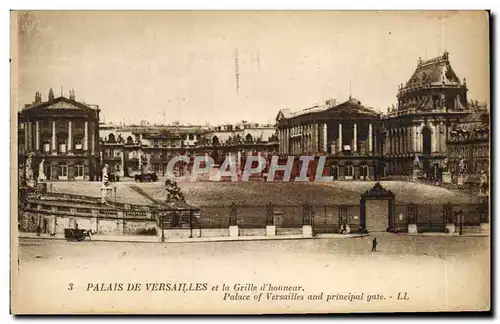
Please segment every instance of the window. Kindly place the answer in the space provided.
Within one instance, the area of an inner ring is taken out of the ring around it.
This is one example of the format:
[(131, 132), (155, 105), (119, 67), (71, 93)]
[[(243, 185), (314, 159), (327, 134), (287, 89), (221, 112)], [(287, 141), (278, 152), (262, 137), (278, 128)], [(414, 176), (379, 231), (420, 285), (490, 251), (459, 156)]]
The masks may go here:
[(365, 179), (369, 177), (369, 167), (366, 165), (362, 165), (361, 168), (361, 176), (364, 180)]
[(64, 140), (60, 140), (59, 143), (59, 152), (61, 153), (65, 153), (66, 151), (66, 141)]
[(82, 150), (83, 145), (82, 144), (82, 140), (80, 139), (76, 139), (75, 142), (75, 150)]
[(50, 152), (50, 141), (47, 140), (43, 142), (43, 152), (47, 153)]
[(352, 177), (353, 175), (353, 166), (345, 166), (344, 173), (345, 177)]
[(59, 177), (67, 177), (68, 175), (68, 166), (66, 165), (60, 165), (59, 168)]
[(79, 178), (83, 178), (84, 176), (84, 166), (82, 165), (76, 165), (75, 168), (75, 177)]

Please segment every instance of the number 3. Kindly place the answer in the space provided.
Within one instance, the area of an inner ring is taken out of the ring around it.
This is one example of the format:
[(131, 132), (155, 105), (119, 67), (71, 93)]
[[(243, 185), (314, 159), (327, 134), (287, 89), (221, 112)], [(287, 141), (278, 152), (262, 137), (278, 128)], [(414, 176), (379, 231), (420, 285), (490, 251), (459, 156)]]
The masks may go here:
[(69, 289), (69, 291), (73, 290), (73, 283), (69, 283), (68, 291)]

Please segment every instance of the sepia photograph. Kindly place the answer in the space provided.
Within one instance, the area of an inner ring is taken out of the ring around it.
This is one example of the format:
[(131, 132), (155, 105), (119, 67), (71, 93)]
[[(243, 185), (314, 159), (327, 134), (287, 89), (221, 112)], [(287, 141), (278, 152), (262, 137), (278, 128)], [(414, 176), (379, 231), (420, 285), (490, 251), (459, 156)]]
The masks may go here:
[(186, 314), (341, 314), (429, 312), (489, 312), (491, 308), (491, 173), (490, 12), (485, 10), (405, 11), (314, 11), (14, 10), (10, 11), (10, 297), (12, 314)]

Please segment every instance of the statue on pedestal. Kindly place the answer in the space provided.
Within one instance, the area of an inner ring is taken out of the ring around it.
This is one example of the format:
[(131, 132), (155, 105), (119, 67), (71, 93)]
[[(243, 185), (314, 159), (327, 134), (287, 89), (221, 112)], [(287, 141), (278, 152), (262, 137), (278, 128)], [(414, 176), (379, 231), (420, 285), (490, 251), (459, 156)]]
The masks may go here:
[(413, 162), (414, 168), (414, 170), (420, 170), (420, 166), (419, 159), (417, 155), (416, 154)]
[(29, 153), (25, 163), (25, 178), (26, 186), (32, 188), (36, 187), (35, 186), (35, 180), (33, 175), (32, 164), (32, 153)]
[(39, 165), (38, 181), (40, 182), (44, 182), (46, 179), (46, 177), (44, 173), (44, 160), (43, 158)]
[(102, 178), (101, 197), (101, 201), (102, 203), (106, 203), (106, 198), (108, 194), (108, 190), (109, 191), (113, 190), (109, 184), (109, 180), (108, 169), (108, 164), (106, 163), (102, 170)]
[(448, 172), (449, 170), (449, 162), (448, 158), (445, 158), (443, 162), (443, 170), (444, 172)]
[(168, 179), (165, 182), (165, 189), (167, 193), (166, 203), (185, 202), (185, 198), (183, 194), (180, 191), (180, 189), (175, 181), (170, 181), (172, 180)]
[(109, 184), (108, 166), (108, 164), (106, 163), (102, 170), (102, 180), (103, 186), (107, 187)]
[(481, 169), (480, 176), (479, 194), (480, 196), (484, 195), (488, 195), (488, 177), (485, 171)]
[(467, 168), (466, 161), (464, 158), (462, 158), (459, 163), (458, 170), (459, 168), (459, 174), (463, 175), (464, 174), (467, 172)]

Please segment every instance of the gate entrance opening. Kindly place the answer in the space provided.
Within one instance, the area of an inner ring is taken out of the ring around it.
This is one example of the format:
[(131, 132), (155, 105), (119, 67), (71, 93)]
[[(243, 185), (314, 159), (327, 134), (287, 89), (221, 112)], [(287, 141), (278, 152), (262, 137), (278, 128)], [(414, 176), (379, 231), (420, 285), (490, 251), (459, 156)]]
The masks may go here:
[[(394, 227), (395, 203), (395, 194), (389, 190), (383, 188), (381, 184), (378, 181), (371, 189), (364, 192), (361, 196), (360, 204), (361, 226), (363, 232), (393, 231)], [(387, 210), (381, 207), (372, 209), (367, 218), (366, 205), (367, 200), (378, 200), (387, 201)], [(386, 217), (384, 221), (384, 213), (386, 213)]]

